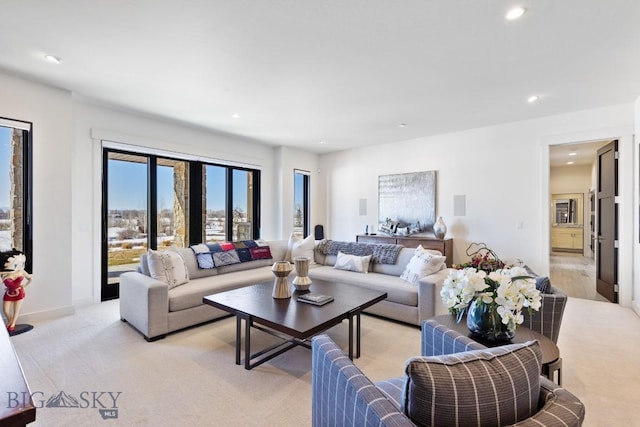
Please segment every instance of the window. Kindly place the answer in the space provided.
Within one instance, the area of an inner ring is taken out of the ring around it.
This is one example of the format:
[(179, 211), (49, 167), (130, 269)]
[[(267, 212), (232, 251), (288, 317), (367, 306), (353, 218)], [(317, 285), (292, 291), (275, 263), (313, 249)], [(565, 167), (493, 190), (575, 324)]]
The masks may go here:
[(156, 169), (156, 246), (160, 251), (175, 246), (182, 248), (188, 246), (188, 209), (189, 187), (188, 162), (180, 160), (162, 158), (158, 158)]
[(259, 224), (256, 220), (259, 216), (259, 189), (259, 171), (226, 166), (203, 164), (204, 183), (205, 187), (202, 192), (205, 196), (203, 201), (205, 210), (203, 241), (208, 242), (246, 240), (259, 237)]
[(204, 165), (205, 183), (205, 191), (201, 192), (205, 195), (205, 216), (204, 220), (205, 228), (204, 242), (212, 242), (225, 241), (227, 233), (226, 231), (227, 205), (226, 201), (227, 197), (226, 190), (226, 168), (221, 166), (208, 165)]
[(27, 259), (26, 270), (32, 272), (31, 209), (31, 123), (0, 118), (0, 250), (10, 250), (14, 248), (25, 253)]
[(129, 152), (118, 149), (105, 148), (103, 158), (103, 214), (105, 219), (103, 230), (104, 240), (103, 261), (102, 300), (117, 298), (119, 277), (125, 271), (133, 271), (138, 267), (141, 255), (149, 249), (165, 250), (173, 246), (186, 247), (195, 243), (259, 238), (259, 171), (231, 166), (210, 164), (199, 161), (179, 159), (151, 154)]
[(232, 172), (232, 201), (233, 211), (232, 240), (244, 240), (251, 239), (253, 234), (253, 218), (254, 214), (253, 205), (253, 173), (249, 171), (234, 169)]
[(111, 299), (118, 296), (119, 275), (128, 271), (134, 271), (139, 263), (140, 256), (146, 252), (149, 246), (148, 239), (148, 175), (149, 159), (145, 156), (119, 152), (107, 152), (105, 158), (106, 162), (105, 175), (106, 190), (103, 194), (106, 223), (106, 229), (102, 231), (106, 238), (106, 245), (103, 257), (103, 276), (106, 275), (102, 282), (102, 300)]
[(308, 236), (310, 232), (309, 209), (309, 201), (310, 175), (308, 171), (294, 170), (294, 201), (293, 205), (294, 209), (293, 214), (293, 226), (294, 234), (298, 236), (304, 237)]

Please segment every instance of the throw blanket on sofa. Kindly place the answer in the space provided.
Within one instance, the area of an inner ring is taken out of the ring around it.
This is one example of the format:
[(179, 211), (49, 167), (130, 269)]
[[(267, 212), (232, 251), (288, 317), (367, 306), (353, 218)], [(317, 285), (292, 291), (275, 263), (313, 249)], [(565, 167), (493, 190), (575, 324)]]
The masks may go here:
[(398, 255), (403, 246), (394, 244), (374, 244), (354, 242), (347, 242), (328, 240), (323, 240), (318, 244), (317, 249), (322, 255), (336, 255), (340, 252), (351, 255), (362, 256), (372, 255), (372, 261), (377, 263), (386, 264), (395, 264)]
[(222, 266), (264, 259), (271, 259), (272, 257), (270, 249), (267, 243), (263, 241), (247, 240), (242, 241), (213, 243), (203, 243), (190, 246), (197, 258), (199, 268), (204, 269), (209, 269)]

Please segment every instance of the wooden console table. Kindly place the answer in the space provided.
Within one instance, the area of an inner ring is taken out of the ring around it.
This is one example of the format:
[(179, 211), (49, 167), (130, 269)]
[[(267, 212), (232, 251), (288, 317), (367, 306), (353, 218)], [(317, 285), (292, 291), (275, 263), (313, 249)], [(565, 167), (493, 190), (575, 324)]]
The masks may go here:
[(421, 234), (417, 234), (409, 236), (393, 236), (381, 234), (369, 235), (356, 235), (356, 242), (369, 243), (382, 243), (402, 245), (409, 248), (417, 248), (420, 244), (423, 248), (440, 251), (446, 258), (446, 263), (447, 267), (451, 267), (453, 263), (453, 239), (439, 239), (435, 237)]
[(7, 331), (2, 323), (0, 329), (0, 385), (2, 386), (0, 392), (0, 426), (23, 426), (36, 420), (36, 409), (31, 398), (31, 393), (28, 386)]

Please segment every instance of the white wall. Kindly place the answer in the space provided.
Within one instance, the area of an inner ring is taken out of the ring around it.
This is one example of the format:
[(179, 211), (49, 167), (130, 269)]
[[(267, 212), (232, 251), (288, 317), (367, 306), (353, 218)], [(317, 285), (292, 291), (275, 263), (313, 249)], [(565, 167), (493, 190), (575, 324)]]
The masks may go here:
[(72, 280), (71, 209), (71, 178), (73, 141), (71, 96), (68, 92), (29, 82), (0, 73), (0, 117), (33, 122), (33, 272), (33, 279), (26, 291), (27, 296), (18, 323), (29, 322), (29, 318), (34, 319), (45, 316), (73, 313), (71, 284)]
[[(279, 183), (276, 187), (279, 191), (278, 210), (278, 228), (276, 228), (278, 238), (288, 238), (293, 230), (294, 194), (294, 169), (310, 172), (310, 198), (313, 202), (309, 211), (310, 227), (310, 233), (313, 234), (314, 225), (322, 223), (326, 217), (321, 200), (322, 194), (321, 190), (322, 186), (321, 179), (318, 172), (319, 155), (289, 147), (277, 147), (276, 152), (276, 166)], [(262, 199), (263, 205), (272, 201)]]
[(575, 193), (588, 193), (592, 184), (591, 179), (592, 165), (578, 165), (576, 166), (572, 166), (554, 167), (550, 168), (550, 179), (549, 186), (550, 194)]
[[(465, 251), (470, 242), (483, 242), (495, 250), (501, 258), (523, 260), (540, 274), (549, 274), (549, 145), (586, 141), (609, 137), (620, 137), (623, 155), (631, 158), (630, 144), (634, 118), (633, 103), (512, 123), (376, 146), (332, 153), (322, 156), (322, 169), (326, 176), (329, 238), (353, 240), (366, 224), (377, 223), (377, 181), (379, 175), (432, 170), (437, 170), (437, 215), (442, 215), (448, 227), (447, 237), (454, 237), (454, 263), (466, 260)], [(629, 240), (621, 253), (623, 276), (621, 302), (630, 305), (633, 248)], [(633, 189), (627, 184), (633, 175), (624, 164), (621, 169), (625, 182), (622, 208), (631, 206)], [(453, 195), (466, 195), (466, 216), (453, 217)], [(367, 217), (358, 216), (358, 198), (366, 198), (370, 208)], [(623, 232), (631, 233), (633, 222), (626, 217), (621, 220)]]

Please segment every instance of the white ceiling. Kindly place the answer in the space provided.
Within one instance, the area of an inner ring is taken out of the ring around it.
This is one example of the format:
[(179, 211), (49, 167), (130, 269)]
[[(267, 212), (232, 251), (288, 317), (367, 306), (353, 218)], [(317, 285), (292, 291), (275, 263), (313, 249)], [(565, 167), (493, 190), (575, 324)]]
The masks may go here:
[[(549, 148), (549, 161), (550, 167), (569, 167), (593, 165), (596, 158), (598, 149), (608, 144), (612, 140), (604, 140), (602, 141), (595, 141), (572, 144), (552, 145)], [(568, 164), (568, 162), (573, 162), (572, 164)]]
[[(15, 0), (0, 2), (0, 71), (71, 90), (76, 97), (168, 120), (239, 135), (275, 145), (294, 146), (320, 152), (377, 144), (634, 101), (640, 94), (640, 0), (523, 0), (528, 11), (519, 21), (505, 21), (504, 14), (515, 2), (508, 0), (124, 0)], [(63, 62), (58, 65), (43, 60), (45, 54), (59, 56)], [(531, 105), (525, 100), (535, 93), (542, 98)]]

